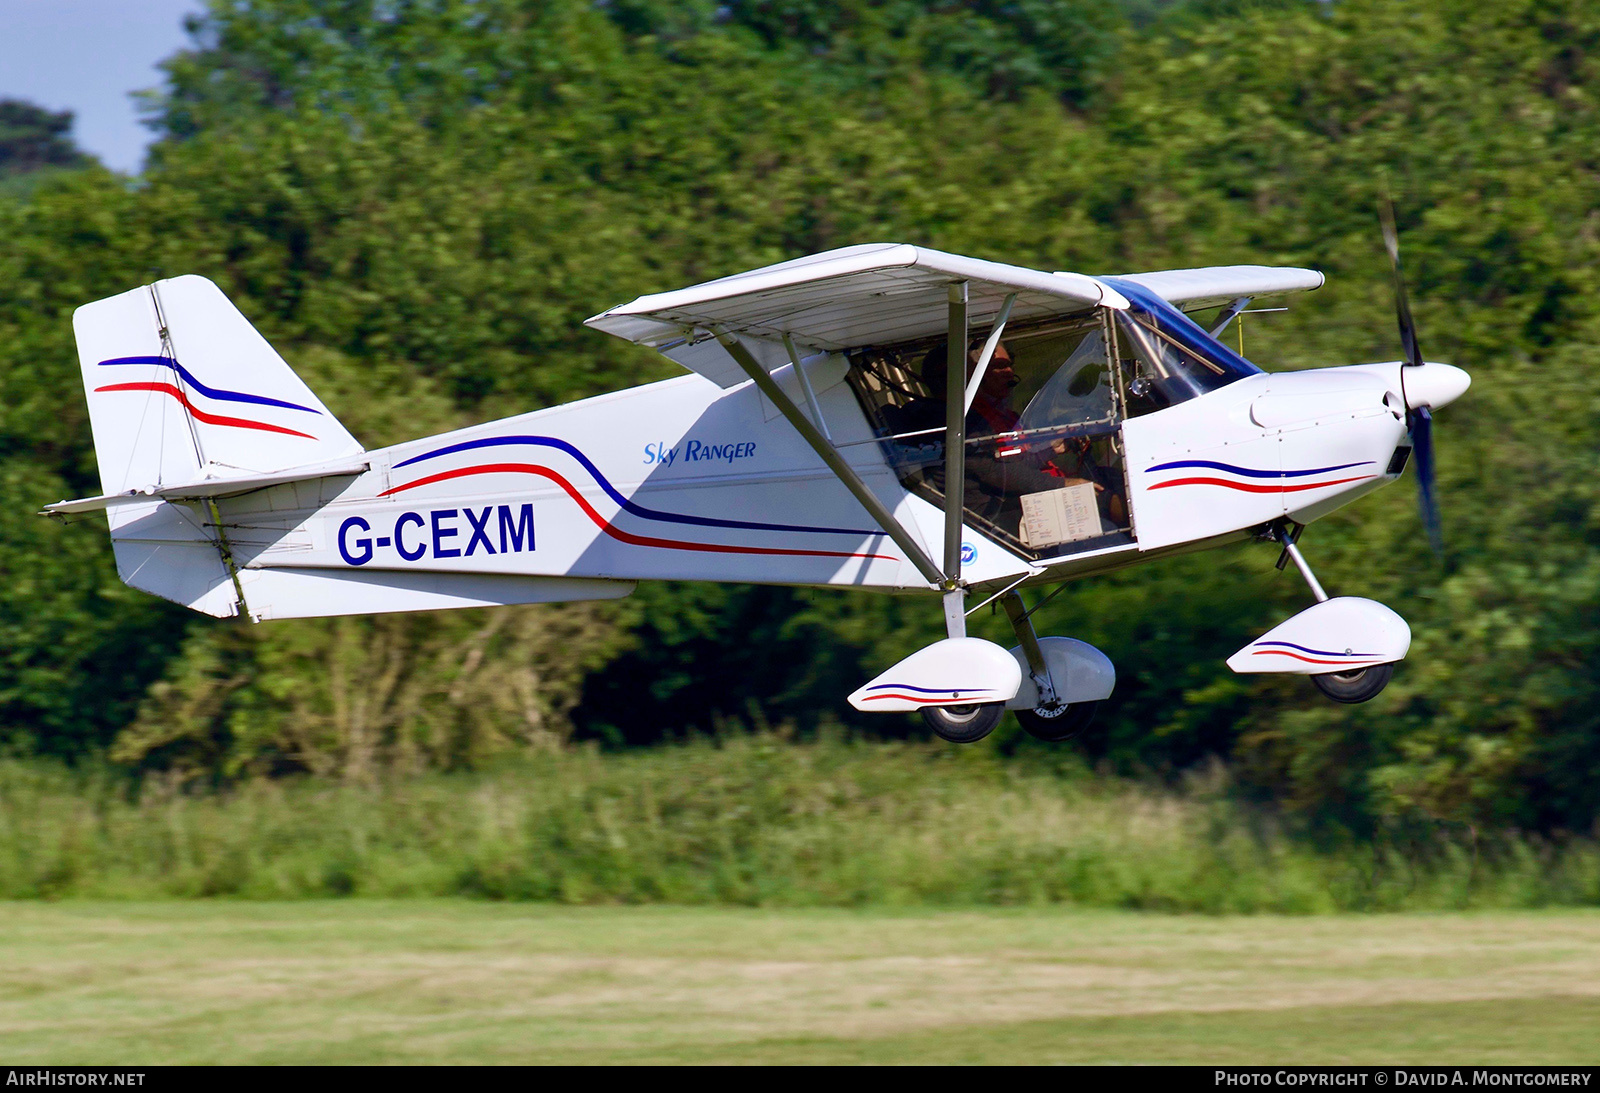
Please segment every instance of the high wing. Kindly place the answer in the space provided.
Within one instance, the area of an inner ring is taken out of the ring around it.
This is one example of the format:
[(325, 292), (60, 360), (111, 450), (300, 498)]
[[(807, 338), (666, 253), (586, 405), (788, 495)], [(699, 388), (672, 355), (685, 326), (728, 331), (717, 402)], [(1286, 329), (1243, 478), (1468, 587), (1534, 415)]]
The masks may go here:
[[(1125, 299), (1101, 279), (1070, 271), (1046, 272), (906, 244), (878, 243), (846, 247), (667, 292), (643, 296), (588, 319), (586, 325), (654, 349), (726, 389), (744, 382), (748, 377), (711, 337), (713, 328), (740, 335), (752, 355), (770, 371), (791, 361), (780, 340), (787, 335), (802, 351), (836, 351), (943, 336), (947, 330), (946, 287), (955, 280), (969, 283), (969, 317), (975, 332), (999, 314), (1007, 297), (1016, 295), (1009, 322), (1017, 324), (1086, 311), (1094, 306), (1125, 307)], [(1299, 268), (1237, 265), (1119, 275), (1189, 309), (1254, 297), (1315, 289), (1324, 282), (1321, 272)]]
[(1117, 279), (1136, 283), (1186, 310), (1195, 310), (1210, 306), (1225, 304), (1243, 297), (1255, 298), (1317, 289), (1325, 282), (1321, 271), (1291, 267), (1273, 267), (1254, 265), (1232, 265), (1117, 275)]
[(1098, 305), (1127, 306), (1118, 292), (1092, 277), (1074, 273), (1050, 273), (903, 244), (881, 243), (847, 247), (668, 292), (644, 296), (590, 318), (586, 325), (653, 348), (727, 389), (749, 378), (708, 334), (713, 328), (740, 335), (756, 359), (770, 371), (790, 361), (780, 339), (787, 334), (802, 350), (835, 351), (946, 335), (948, 284), (965, 280), (969, 287), (969, 314), (975, 331), (1000, 313), (1007, 296), (1016, 295), (1010, 317), (1012, 324), (1084, 311)]

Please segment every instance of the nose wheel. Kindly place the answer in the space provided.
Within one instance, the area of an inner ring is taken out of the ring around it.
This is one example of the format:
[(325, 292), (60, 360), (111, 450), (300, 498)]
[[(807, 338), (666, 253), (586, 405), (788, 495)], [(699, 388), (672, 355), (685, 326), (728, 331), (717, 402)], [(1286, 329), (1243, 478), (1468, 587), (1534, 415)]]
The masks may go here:
[[(1392, 679), (1394, 663), (1382, 663), (1346, 671), (1311, 675), (1312, 682), (1322, 694), (1336, 702), (1347, 704), (1364, 703), (1380, 694)], [(1304, 525), (1279, 523), (1273, 526), (1273, 537), (1282, 544), (1283, 550), (1276, 564), (1280, 572), (1291, 559), (1320, 604), (1329, 599), (1296, 544)]]
[(1311, 681), (1324, 695), (1336, 702), (1347, 704), (1356, 704), (1366, 702), (1381, 692), (1389, 683), (1393, 673), (1393, 664), (1385, 663), (1346, 672), (1312, 675)]

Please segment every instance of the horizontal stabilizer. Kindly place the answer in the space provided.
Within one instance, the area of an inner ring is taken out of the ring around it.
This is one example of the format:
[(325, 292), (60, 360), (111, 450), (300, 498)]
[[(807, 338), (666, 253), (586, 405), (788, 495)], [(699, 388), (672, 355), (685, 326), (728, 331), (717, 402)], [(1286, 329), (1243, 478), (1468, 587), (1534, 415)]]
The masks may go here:
[(156, 500), (179, 501), (232, 496), (286, 483), (320, 478), (359, 475), (369, 469), (370, 461), (364, 457), (285, 470), (277, 473), (227, 477), (202, 477), (190, 482), (167, 486), (149, 485), (118, 493), (64, 501), (45, 506), (40, 515), (65, 515), (99, 511), (118, 505)]

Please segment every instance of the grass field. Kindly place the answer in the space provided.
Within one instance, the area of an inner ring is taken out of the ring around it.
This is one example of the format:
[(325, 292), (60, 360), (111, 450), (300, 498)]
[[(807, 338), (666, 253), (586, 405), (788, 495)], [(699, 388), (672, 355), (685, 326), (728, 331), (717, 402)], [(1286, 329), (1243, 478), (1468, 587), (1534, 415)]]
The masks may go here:
[(1205, 917), (1072, 910), (878, 911), (603, 907), (577, 908), (456, 901), (10, 903), (0, 913), (0, 1056), (14, 1064), (236, 1062), (830, 1062), (1595, 1063), (1600, 1050), (1600, 912), (1574, 911), (1277, 917)]

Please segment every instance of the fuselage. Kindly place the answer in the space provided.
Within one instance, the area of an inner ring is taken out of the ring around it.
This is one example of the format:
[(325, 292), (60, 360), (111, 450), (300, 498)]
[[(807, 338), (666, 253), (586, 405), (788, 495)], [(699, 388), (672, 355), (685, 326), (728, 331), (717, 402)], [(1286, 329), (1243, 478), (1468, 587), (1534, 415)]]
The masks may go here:
[[(728, 390), (691, 375), (373, 451), (366, 474), (325, 482), (314, 494), (296, 482), (220, 501), (235, 558), (245, 571), (280, 568), (541, 576), (611, 580), (676, 579), (922, 589), (929, 585), (769, 402), (749, 383)], [(1231, 541), (1281, 516), (1306, 524), (1397, 478), (1405, 463), (1406, 425), (1390, 364), (1248, 376), (1177, 405), (1120, 422), (1132, 541), (1031, 559), (1007, 549), (975, 522), (964, 529), (966, 580), (979, 587), (1017, 580), (1051, 580), (1120, 568), (1141, 557)], [(848, 361), (831, 354), (804, 363), (834, 443), (872, 490), (932, 554), (943, 538), (943, 512), (902, 485), (881, 441), (845, 379)], [(776, 378), (799, 393), (792, 366)]]
[[(1116, 569), (1146, 557), (1229, 542), (1287, 520), (1306, 524), (1399, 476), (1407, 459), (1409, 425), (1421, 444), (1434, 409), (1466, 390), (1466, 374), (1443, 365), (1372, 364), (1268, 375), (1215, 337), (1253, 295), (1315, 289), (1317, 271), (1239, 265), (1100, 278), (1024, 269), (900, 244), (865, 244), (640, 299), (593, 317), (588, 325), (661, 352), (693, 374), (367, 452), (211, 281), (190, 274), (83, 305), (73, 319), (104, 492), (47, 508), (59, 515), (105, 510), (120, 577), (130, 585), (216, 616), (293, 617), (618, 597), (648, 578), (942, 591), (948, 627), (959, 629), (964, 588), (988, 591)], [(1188, 315), (1228, 304), (1210, 332)]]

